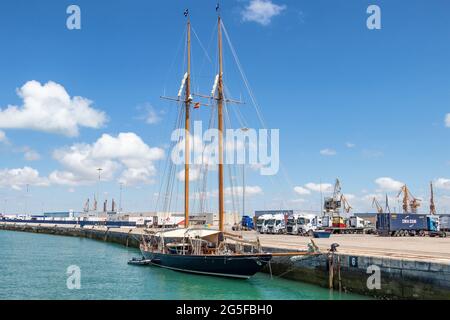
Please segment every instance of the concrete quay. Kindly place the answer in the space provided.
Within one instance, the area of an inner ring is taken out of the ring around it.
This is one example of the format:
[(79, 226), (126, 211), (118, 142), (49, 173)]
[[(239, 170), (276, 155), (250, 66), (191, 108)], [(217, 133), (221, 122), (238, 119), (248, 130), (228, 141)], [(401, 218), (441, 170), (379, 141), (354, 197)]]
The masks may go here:
[[(323, 254), (318, 256), (294, 257), (274, 257), (271, 264), (271, 268), (267, 268), (266, 273), (272, 271), (273, 277), (280, 277), (314, 284), (325, 287), (329, 287), (331, 282), (333, 289), (357, 293), (379, 298), (396, 299), (443, 299), (450, 300), (450, 238), (386, 238), (370, 235), (335, 235), (328, 239), (314, 239), (315, 243)], [(104, 227), (91, 227), (81, 228), (77, 226), (38, 224), (8, 223), (0, 222), (0, 230), (4, 230), (41, 233), (64, 236), (82, 237), (134, 247), (139, 247), (139, 240), (145, 232), (141, 229), (124, 228), (120, 229), (108, 229)], [(305, 250), (311, 238), (285, 235), (259, 235), (260, 241), (265, 250), (273, 253), (300, 250)], [(332, 243), (339, 243), (338, 252), (331, 258), (332, 262), (333, 277), (330, 281), (330, 257), (326, 254)], [(243, 232), (238, 232), (245, 239), (252, 240), (256, 238), (255, 233)]]

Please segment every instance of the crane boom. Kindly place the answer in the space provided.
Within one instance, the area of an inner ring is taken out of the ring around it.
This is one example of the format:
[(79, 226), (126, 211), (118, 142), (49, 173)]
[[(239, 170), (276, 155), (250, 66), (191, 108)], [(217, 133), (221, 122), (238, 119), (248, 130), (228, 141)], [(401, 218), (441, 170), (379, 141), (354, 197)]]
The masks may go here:
[(376, 207), (378, 213), (381, 213), (379, 214), (383, 213), (383, 209), (380, 204), (376, 198), (377, 197), (374, 197), (372, 203), (372, 207)]
[(417, 213), (418, 208), (421, 206), (420, 199), (417, 198), (413, 196), (409, 190), (408, 186), (405, 184), (401, 189), (397, 196), (398, 197), (400, 197), (403, 193), (403, 212), (408, 214), (410, 210), (411, 212), (412, 213)]
[(436, 209), (434, 199), (434, 195), (433, 184), (431, 181), (430, 186), (430, 190), (431, 194), (430, 201), (430, 214), (432, 215), (436, 215)]

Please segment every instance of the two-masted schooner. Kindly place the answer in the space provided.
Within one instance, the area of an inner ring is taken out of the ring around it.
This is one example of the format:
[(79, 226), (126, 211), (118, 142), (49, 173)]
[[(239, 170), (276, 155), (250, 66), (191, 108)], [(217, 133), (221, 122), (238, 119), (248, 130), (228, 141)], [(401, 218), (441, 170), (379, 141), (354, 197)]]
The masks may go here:
[(175, 100), (182, 104), (185, 109), (185, 141), (184, 198), (185, 228), (181, 229), (158, 231), (150, 233), (143, 238), (141, 245), (141, 251), (145, 259), (152, 265), (173, 270), (198, 274), (247, 279), (259, 272), (272, 260), (272, 254), (263, 252), (259, 242), (248, 242), (225, 232), (224, 217), (225, 210), (224, 203), (224, 153), (223, 132), (224, 128), (223, 109), (226, 101), (224, 93), (222, 41), (222, 24), (219, 12), (218, 17), (218, 36), (219, 72), (211, 99), (216, 101), (219, 137), (218, 142), (218, 181), (219, 185), (218, 196), (219, 230), (190, 228), (189, 219), (190, 148), (189, 134), (190, 130), (190, 116), (191, 108), (198, 108), (199, 103), (194, 103), (191, 91), (191, 25), (187, 9), (185, 15), (187, 19), (187, 68), (182, 87), (184, 94), (180, 94)]

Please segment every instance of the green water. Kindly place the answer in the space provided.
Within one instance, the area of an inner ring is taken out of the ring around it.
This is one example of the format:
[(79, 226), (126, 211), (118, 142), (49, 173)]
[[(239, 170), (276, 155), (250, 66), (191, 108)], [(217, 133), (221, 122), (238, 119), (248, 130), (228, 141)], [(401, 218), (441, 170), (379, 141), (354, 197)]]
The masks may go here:
[[(87, 239), (4, 231), (0, 231), (0, 299), (118, 299), (145, 300), (216, 299), (220, 300), (255, 299), (292, 299), (296, 300), (329, 299), (365, 299), (362, 296), (336, 293), (332, 294), (329, 290), (306, 284), (277, 278), (271, 279), (267, 274), (259, 274), (247, 281), (226, 279), (185, 274), (149, 266), (143, 267), (127, 265), (127, 261), (133, 257), (139, 257), (139, 251), (121, 246)], [(81, 271), (81, 289), (72, 291), (67, 288), (67, 267), (77, 265)]]

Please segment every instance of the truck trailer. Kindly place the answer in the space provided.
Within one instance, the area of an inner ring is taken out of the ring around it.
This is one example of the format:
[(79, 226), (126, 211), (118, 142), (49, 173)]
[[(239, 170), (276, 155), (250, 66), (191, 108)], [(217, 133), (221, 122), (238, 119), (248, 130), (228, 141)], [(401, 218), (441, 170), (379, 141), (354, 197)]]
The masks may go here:
[(440, 231), (439, 224), (439, 218), (435, 216), (429, 216), (422, 214), (416, 214), (406, 213), (402, 214), (392, 213), (381, 213), (377, 215), (377, 222), (376, 226), (378, 234), (382, 236), (424, 236), (428, 235), (433, 236), (446, 236), (445, 232)]

